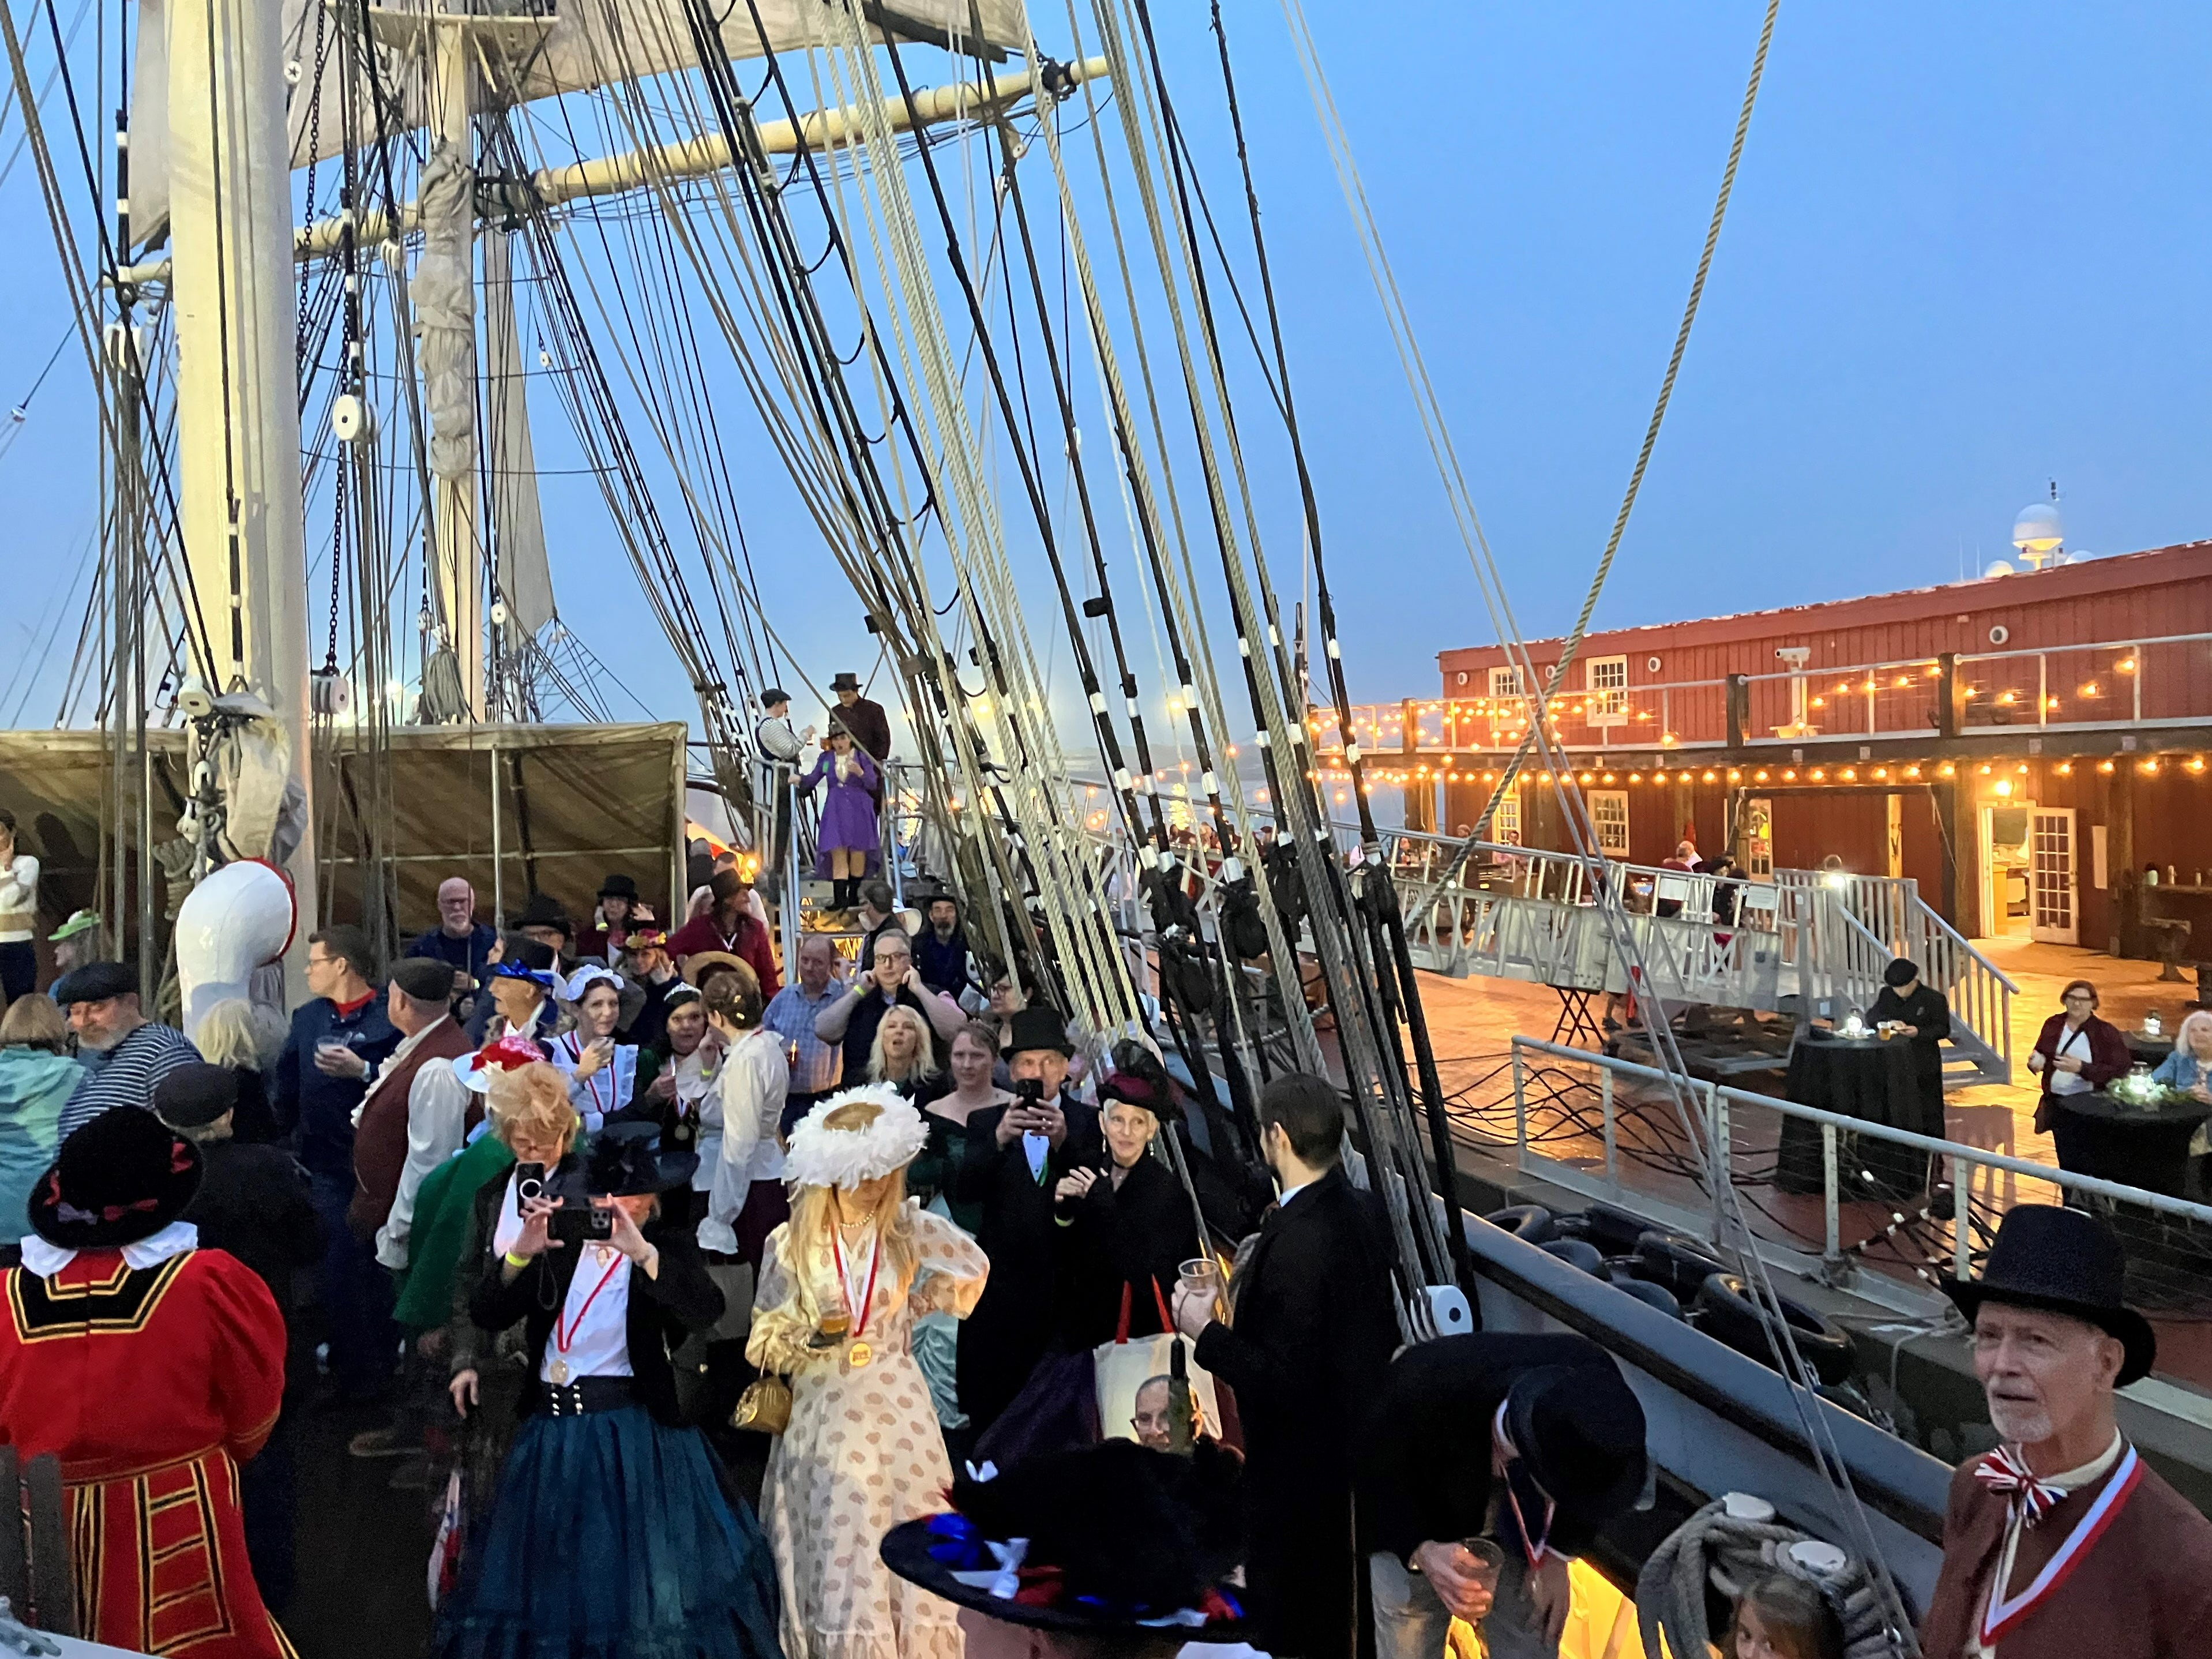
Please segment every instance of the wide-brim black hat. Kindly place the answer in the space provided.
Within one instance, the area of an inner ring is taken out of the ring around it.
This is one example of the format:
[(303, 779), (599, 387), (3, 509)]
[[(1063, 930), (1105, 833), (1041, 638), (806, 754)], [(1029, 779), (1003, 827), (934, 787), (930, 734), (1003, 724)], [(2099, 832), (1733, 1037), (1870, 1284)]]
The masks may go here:
[(199, 1186), (203, 1162), (196, 1146), (144, 1109), (126, 1106), (110, 1109), (82, 1127), (63, 1141), (54, 1164), (35, 1182), (27, 1207), (30, 1224), (40, 1237), (64, 1249), (117, 1248), (151, 1237), (177, 1219)]
[(1568, 1553), (1580, 1550), (1601, 1527), (1638, 1501), (1647, 1478), (1646, 1424), (1640, 1404), (1613, 1363), (1535, 1367), (1514, 1381), (1505, 1401), (1506, 1434), (1529, 1474), (1556, 1507), (1553, 1533)]
[(611, 896), (622, 897), (635, 902), (639, 900), (640, 896), (635, 879), (630, 875), (617, 872), (606, 875), (596, 896), (601, 898)]
[(1070, 1057), (1075, 1051), (1067, 1037), (1065, 1024), (1059, 1013), (1048, 1006), (1033, 1004), (1017, 1012), (1011, 1019), (1009, 1034), (1002, 1052), (1007, 1058), (1026, 1050), (1052, 1050)]
[(538, 892), (530, 895), (522, 911), (514, 918), (513, 926), (517, 931), (532, 927), (555, 927), (566, 936), (574, 937), (574, 925), (572, 920), (558, 900), (547, 894)]
[(1971, 1325), (1984, 1301), (1994, 1301), (2063, 1314), (2097, 1327), (2122, 1342), (2127, 1354), (2115, 1386), (2125, 1386), (2148, 1374), (2155, 1362), (2158, 1341), (2148, 1320), (2124, 1304), (2126, 1255), (2117, 1233), (2105, 1222), (2084, 1211), (2044, 1205), (2018, 1205), (2005, 1214), (1979, 1279), (1968, 1281), (1945, 1279), (1942, 1287)]
[(625, 1122), (607, 1125), (594, 1139), (586, 1168), (586, 1189), (594, 1196), (623, 1197), (653, 1194), (686, 1185), (698, 1168), (700, 1158), (696, 1152), (665, 1152), (661, 1149), (659, 1127), (651, 1123)]

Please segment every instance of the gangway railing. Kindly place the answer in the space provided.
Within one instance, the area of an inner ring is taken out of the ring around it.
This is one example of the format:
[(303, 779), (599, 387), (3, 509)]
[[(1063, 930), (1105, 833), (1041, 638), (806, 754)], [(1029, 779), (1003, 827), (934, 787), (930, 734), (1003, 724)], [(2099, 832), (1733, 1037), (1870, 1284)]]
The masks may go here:
[[(1999, 1146), (1923, 1136), (1771, 1096), (1694, 1079), (1532, 1036), (1515, 1036), (1511, 1050), (1511, 1123), (1499, 1109), (1460, 1123), (1462, 1140), (1553, 1185), (1650, 1215), (1655, 1224), (1722, 1239), (1727, 1200), (1709, 1179), (1688, 1192), (1675, 1160), (1644, 1160), (1633, 1150), (1674, 1119), (1673, 1097), (1686, 1093), (1705, 1146), (1725, 1150), (1730, 1180), (1741, 1189), (1776, 1186), (1782, 1126), (1797, 1124), (1806, 1149), (1817, 1148), (1817, 1188), (1791, 1194), (1808, 1206), (1818, 1196), (1820, 1224), (1791, 1225), (1778, 1200), (1761, 1201), (1760, 1255), (1773, 1266), (1830, 1282), (1879, 1290), (1895, 1305), (1932, 1304), (1937, 1268), (1966, 1279), (2006, 1208), (2017, 1202), (2063, 1203), (2100, 1212), (2112, 1222), (2130, 1255), (2130, 1299), (2152, 1311), (2211, 1319), (2212, 1206), (2023, 1160)], [(1925, 1252), (1917, 1263), (1889, 1252), (1900, 1271), (1919, 1267), (1919, 1275), (1889, 1280), (1863, 1272), (1871, 1240), (1894, 1240), (1897, 1194), (1869, 1188), (1869, 1145), (1893, 1149), (1890, 1166), (1908, 1158), (1953, 1187), (1954, 1219), (1923, 1213), (1911, 1225)], [(1811, 1156), (1794, 1166), (1812, 1176)]]

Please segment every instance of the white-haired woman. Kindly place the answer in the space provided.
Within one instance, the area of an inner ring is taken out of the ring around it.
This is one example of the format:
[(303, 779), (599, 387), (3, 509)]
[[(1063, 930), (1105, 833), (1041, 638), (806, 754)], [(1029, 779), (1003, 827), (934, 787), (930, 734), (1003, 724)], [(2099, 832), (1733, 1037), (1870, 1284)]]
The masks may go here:
[(615, 1033), (620, 1022), (622, 980), (618, 975), (596, 963), (585, 963), (564, 983), (562, 998), (574, 1009), (575, 1025), (553, 1040), (553, 1063), (567, 1074), (570, 1097), (587, 1133), (597, 1133), (607, 1118), (628, 1106), (635, 1085), (639, 1050), (635, 1045), (617, 1043)]
[(793, 1218), (769, 1237), (747, 1352), (755, 1366), (790, 1379), (791, 1420), (770, 1454), (763, 1498), (763, 1518), (777, 1560), (785, 1659), (847, 1659), (860, 1654), (898, 1655), (901, 1659), (960, 1659), (963, 1641), (951, 1606), (889, 1572), (877, 1555), (882, 1536), (897, 1524), (935, 1512), (952, 1475), (927, 1384), (908, 1349), (914, 1319), (933, 1310), (965, 1317), (982, 1291), (989, 1263), (973, 1239), (905, 1196), (904, 1170), (927, 1139), (919, 1112), (892, 1087), (879, 1083), (840, 1093), (814, 1107), (791, 1133), (786, 1162)]
[(202, 1018), (192, 1038), (206, 1062), (232, 1073), (237, 1089), (231, 1139), (240, 1143), (270, 1142), (280, 1137), (268, 1096), (268, 1075), (283, 1046), (288, 1030), (283, 1016), (274, 1010), (240, 997), (215, 1002)]

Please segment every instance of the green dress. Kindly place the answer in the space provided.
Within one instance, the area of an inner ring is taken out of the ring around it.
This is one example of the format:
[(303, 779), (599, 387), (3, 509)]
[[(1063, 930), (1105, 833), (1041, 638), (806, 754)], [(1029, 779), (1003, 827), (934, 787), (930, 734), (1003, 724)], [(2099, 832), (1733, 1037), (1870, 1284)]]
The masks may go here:
[(477, 1194), (515, 1162), (513, 1152), (495, 1135), (488, 1131), (425, 1176), (417, 1193), (409, 1264), (395, 1306), (394, 1319), (408, 1331), (419, 1334), (447, 1324), (452, 1314), (452, 1292)]

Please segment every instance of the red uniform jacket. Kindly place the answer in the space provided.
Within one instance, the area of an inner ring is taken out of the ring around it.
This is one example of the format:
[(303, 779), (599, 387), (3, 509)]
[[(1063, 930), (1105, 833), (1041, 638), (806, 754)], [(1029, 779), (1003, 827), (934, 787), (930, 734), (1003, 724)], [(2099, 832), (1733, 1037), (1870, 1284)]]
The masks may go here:
[[(2199, 1659), (2212, 1644), (2212, 1522), (2143, 1464), (2132, 1490), (2072, 1566), (1996, 1645), (1997, 1659)], [(2002, 1551), (2008, 1501), (1983, 1488), (1970, 1462), (1955, 1471), (1950, 1489), (1942, 1572), (1918, 1635), (1925, 1659), (1962, 1659), (1987, 1607), (1991, 1577)], [(2068, 1492), (2021, 1539), (2008, 1594), (2021, 1596), (2059, 1552), (2114, 1474)]]
[(16, 1267), (0, 1276), (0, 1438), (27, 1457), (52, 1452), (61, 1459), (72, 1537), (80, 1632), (86, 1638), (133, 1651), (205, 1659), (289, 1659), (291, 1650), (264, 1606), (248, 1567), (236, 1464), (260, 1450), (277, 1418), (283, 1390), (287, 1328), (274, 1297), (258, 1276), (226, 1252), (191, 1249), (136, 1270), (114, 1249), (82, 1250), (50, 1279)]

